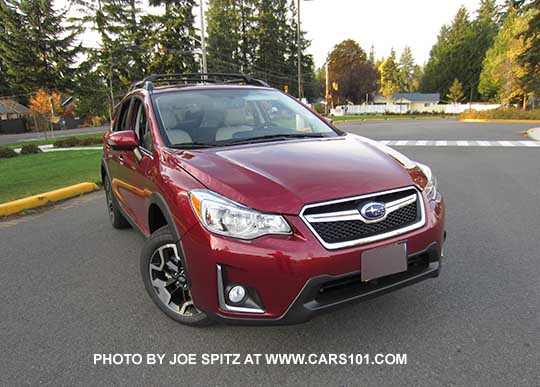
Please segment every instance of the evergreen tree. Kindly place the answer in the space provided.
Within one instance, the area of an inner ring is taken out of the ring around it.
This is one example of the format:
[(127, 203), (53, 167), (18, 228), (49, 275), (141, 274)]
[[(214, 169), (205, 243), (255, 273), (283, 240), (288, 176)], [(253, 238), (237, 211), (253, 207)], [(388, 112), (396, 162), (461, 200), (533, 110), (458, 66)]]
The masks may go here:
[[(472, 87), (472, 96), (473, 100), (479, 99), (478, 89), (483, 60), (487, 51), (493, 44), (494, 39), (498, 32), (500, 27), (499, 20), (499, 11), (495, 0), (482, 0), (479, 8), (477, 12), (477, 17), (472, 24), (472, 37), (468, 44), (467, 50), (470, 54), (468, 71), (469, 77), (469, 87)], [(486, 99), (483, 95), (481, 99)]]
[(453, 83), (452, 84), (449, 89), (449, 94), (448, 92), (447, 98), (455, 104), (459, 103), (464, 97), (464, 95), (461, 82), (457, 79), (454, 79)]
[(259, 0), (257, 3), (258, 10), (254, 35), (258, 43), (252, 67), (252, 70), (255, 75), (265, 80), (275, 87), (281, 88), (284, 83), (290, 80), (287, 74), (288, 70), (286, 60), (289, 47), (288, 37), (290, 38), (287, 14), (287, 0)]
[(437, 91), (446, 96), (454, 79), (459, 79), (465, 91), (469, 94), (469, 98), (475, 99), (479, 98), (477, 90), (484, 54), (492, 44), (499, 27), (498, 22), (498, 10), (495, 4), (495, 0), (482, 0), (476, 20), (471, 21), (467, 11), (463, 6), (459, 9), (450, 26), (443, 26), (437, 40), (430, 53), (430, 59), (426, 65), (424, 75), (421, 84), (422, 91), (429, 92)]
[(398, 65), (396, 58), (396, 53), (394, 49), (392, 49), (389, 57), (384, 60), (381, 64), (379, 68), (380, 80), (380, 93), (387, 98), (391, 98), (392, 95), (400, 91), (400, 73)]
[(144, 44), (146, 33), (143, 27), (140, 6), (140, 0), (72, 0), (78, 7), (77, 9), (83, 16), (73, 20), (86, 28), (98, 32), (101, 41), (100, 48), (87, 48), (88, 59), (85, 65), (85, 71), (97, 72), (108, 84), (109, 88), (113, 94), (111, 104), (112, 106), (122, 96), (133, 81), (140, 79), (144, 76), (147, 59), (144, 55), (145, 51)]
[(211, 72), (222, 72), (226, 73), (235, 72), (240, 72), (242, 65), (240, 62), (243, 57), (240, 48), (240, 42), (242, 37), (241, 2), (237, 0), (210, 0), (206, 14), (208, 35), (207, 39), (208, 67)]
[(412, 92), (416, 90), (415, 81), (415, 66), (414, 59), (411, 48), (408, 46), (406, 46), (403, 51), (400, 57), (399, 64), (399, 79), (400, 91), (405, 92)]
[(164, 8), (164, 12), (159, 15), (148, 15), (146, 19), (151, 29), (147, 28), (148, 38), (148, 45), (151, 49), (150, 60), (147, 70), (152, 73), (176, 73), (195, 72), (199, 71), (197, 59), (195, 59), (194, 50), (200, 47), (198, 43), (199, 39), (194, 26), (195, 17), (193, 11), (195, 4), (195, 0), (150, 0), (149, 4), (153, 6), (159, 6)]
[(368, 62), (372, 64), (373, 65), (375, 65), (376, 60), (375, 57), (375, 50), (374, 45), (371, 45), (368, 60)]
[[(297, 78), (298, 68), (298, 50), (297, 17), (296, 0), (290, 0), (289, 7), (289, 22), (285, 40), (289, 43), (286, 54), (287, 75), (290, 79), (287, 83), (290, 93), (298, 97), (298, 82)], [(304, 95), (307, 99), (313, 99), (320, 95), (318, 92), (320, 83), (315, 79), (314, 70), (314, 60), (312, 55), (306, 52), (311, 42), (306, 37), (305, 31), (300, 31), (301, 68), (302, 79), (302, 83)]]
[(0, 18), (2, 25), (0, 32), (0, 60), (5, 68), (3, 72), (11, 89), (29, 95), (34, 93), (37, 89), (42, 88), (49, 92), (54, 90), (62, 91), (72, 88), (73, 65), (81, 48), (74, 45), (75, 36), (79, 31), (74, 28), (68, 28), (63, 25), (66, 14), (66, 10), (58, 11), (54, 9), (51, 2), (35, 0), (5, 0), (0, 3)]

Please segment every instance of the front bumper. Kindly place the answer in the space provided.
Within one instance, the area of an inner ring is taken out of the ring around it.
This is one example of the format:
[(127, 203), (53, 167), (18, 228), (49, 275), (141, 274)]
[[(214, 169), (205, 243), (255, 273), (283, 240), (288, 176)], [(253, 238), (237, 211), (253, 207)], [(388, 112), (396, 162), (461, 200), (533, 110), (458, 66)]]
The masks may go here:
[(294, 301), (282, 316), (275, 318), (232, 317), (218, 313), (213, 315), (214, 319), (227, 323), (255, 325), (277, 325), (296, 324), (305, 322), (320, 314), (330, 312), (344, 306), (376, 297), (431, 278), (438, 277), (441, 269), (441, 258), (438, 253), (439, 249), (437, 243), (433, 243), (429, 248), (422, 252), (408, 257), (409, 267), (407, 271), (364, 283), (360, 279), (360, 271), (336, 276), (328, 275), (322, 275), (311, 278), (305, 285)]
[[(299, 217), (286, 216), (294, 231), (291, 236), (265, 236), (249, 242), (210, 234), (199, 223), (182, 236), (181, 243), (185, 253), (192, 285), (191, 291), (196, 306), (212, 317), (225, 322), (251, 324), (291, 324), (304, 322), (318, 314), (331, 311), (339, 307), (374, 297), (439, 275), (441, 264), (441, 253), (444, 241), (444, 205), (440, 195), (435, 202), (425, 202), (428, 215), (424, 227), (406, 234), (365, 245), (330, 251), (324, 248)], [(361, 257), (363, 251), (402, 241), (407, 242), (408, 254), (408, 271), (364, 283), (360, 281)], [(227, 284), (240, 284), (254, 290), (260, 309), (257, 313), (249, 313), (245, 310), (223, 307), (224, 278)]]

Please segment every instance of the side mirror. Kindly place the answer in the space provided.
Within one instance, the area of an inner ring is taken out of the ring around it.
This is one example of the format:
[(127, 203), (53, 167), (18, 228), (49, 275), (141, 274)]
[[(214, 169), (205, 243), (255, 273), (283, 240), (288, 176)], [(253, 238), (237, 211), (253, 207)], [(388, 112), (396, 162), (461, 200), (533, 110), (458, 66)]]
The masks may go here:
[(114, 150), (121, 151), (131, 151), (135, 149), (138, 145), (138, 139), (136, 133), (133, 131), (129, 130), (125, 131), (113, 132), (109, 134), (106, 140), (108, 145)]

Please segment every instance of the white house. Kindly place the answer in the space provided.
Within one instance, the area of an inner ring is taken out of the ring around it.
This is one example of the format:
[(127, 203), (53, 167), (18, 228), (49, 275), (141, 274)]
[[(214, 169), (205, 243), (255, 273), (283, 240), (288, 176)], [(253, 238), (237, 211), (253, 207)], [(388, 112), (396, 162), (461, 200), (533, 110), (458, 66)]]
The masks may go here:
[(375, 105), (398, 105), (402, 107), (404, 111), (427, 111), (434, 110), (434, 106), (438, 104), (440, 100), (440, 93), (395, 93), (388, 99), (381, 95), (376, 95), (373, 101)]

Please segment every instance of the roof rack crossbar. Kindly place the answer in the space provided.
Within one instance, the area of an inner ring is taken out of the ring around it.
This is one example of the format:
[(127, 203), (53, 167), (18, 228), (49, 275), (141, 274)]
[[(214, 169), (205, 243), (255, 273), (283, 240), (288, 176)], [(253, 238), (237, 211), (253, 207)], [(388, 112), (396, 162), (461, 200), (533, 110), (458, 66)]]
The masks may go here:
[[(153, 91), (153, 83), (169, 82), (170, 83), (177, 82), (178, 84), (191, 82), (212, 83), (222, 83), (226, 84), (235, 83), (243, 83), (256, 86), (269, 87), (267, 83), (261, 80), (256, 79), (244, 74), (228, 73), (175, 73), (171, 74), (155, 74), (148, 76), (141, 80), (132, 83), (129, 92), (139, 87), (143, 87), (149, 91)], [(222, 82), (218, 80), (222, 78)]]

